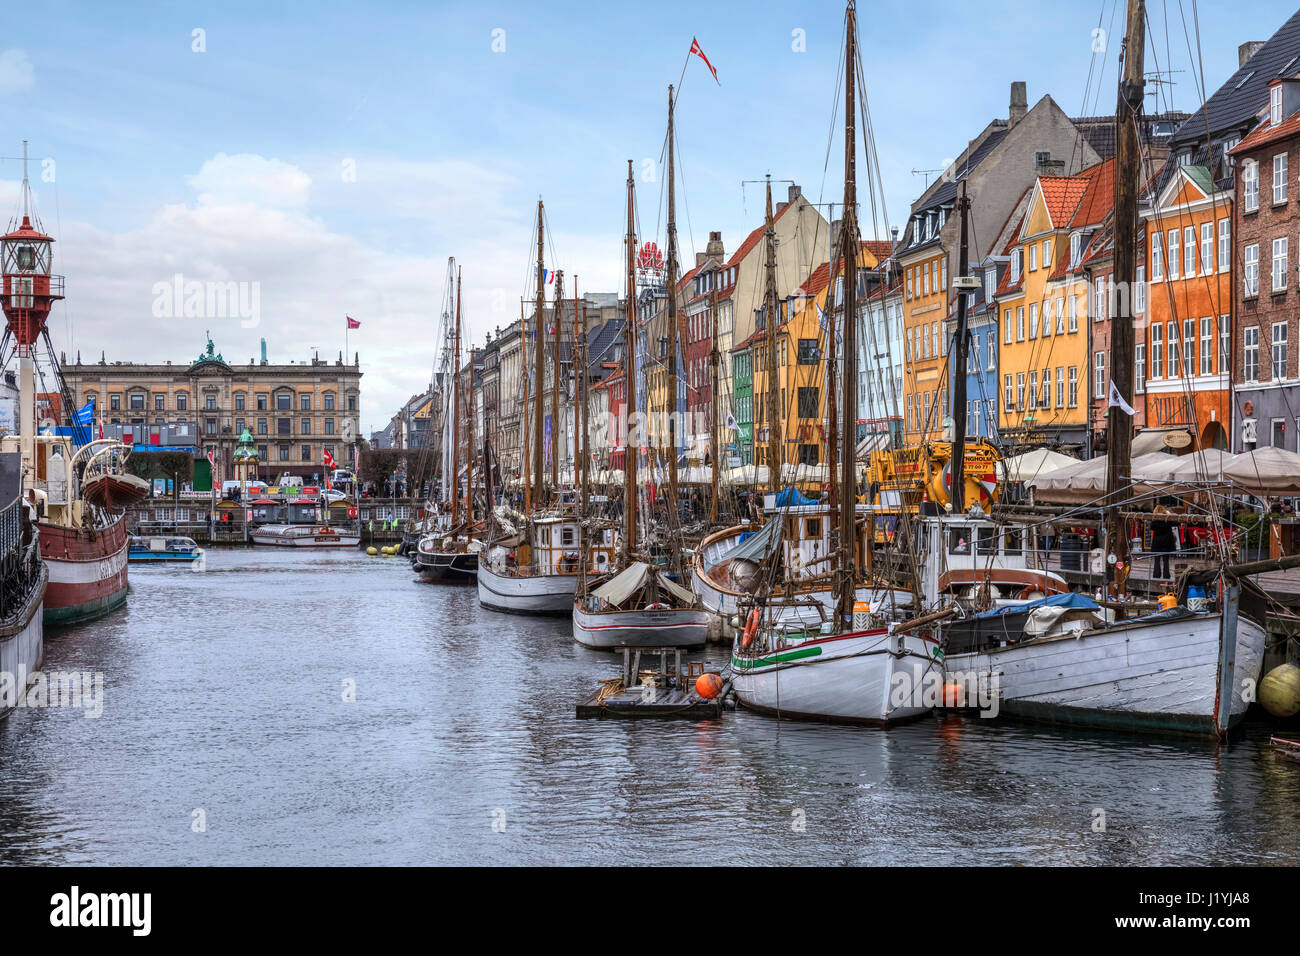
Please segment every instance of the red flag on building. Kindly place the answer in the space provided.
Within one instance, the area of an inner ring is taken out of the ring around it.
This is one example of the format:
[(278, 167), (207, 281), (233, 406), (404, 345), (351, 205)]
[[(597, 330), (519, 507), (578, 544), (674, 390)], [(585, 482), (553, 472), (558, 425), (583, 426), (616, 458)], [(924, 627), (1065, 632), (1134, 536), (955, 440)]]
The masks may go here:
[(693, 36), (690, 53), (699, 56), (710, 70), (716, 82), (720, 85), (720, 81), (718, 79), (716, 70), (702, 50), (697, 40)]
[(361, 323), (349, 316), (346, 316), (347, 328), (350, 330), (359, 328)]
[(323, 454), (323, 464), (326, 469), (333, 470), (335, 466), (334, 459), (329, 449), (324, 449)]

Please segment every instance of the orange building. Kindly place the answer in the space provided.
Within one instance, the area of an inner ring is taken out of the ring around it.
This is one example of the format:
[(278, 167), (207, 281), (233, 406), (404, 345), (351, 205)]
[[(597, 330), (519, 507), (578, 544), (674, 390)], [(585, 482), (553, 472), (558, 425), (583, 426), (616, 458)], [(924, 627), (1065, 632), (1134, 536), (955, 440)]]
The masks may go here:
[(1136, 289), (1138, 314), (1145, 313), (1145, 328), (1136, 328), (1135, 394), (1146, 428), (1187, 433), (1194, 448), (1227, 448), (1231, 403), (1231, 194), (1217, 190), (1206, 168), (1185, 164), (1172, 173), (1152, 207), (1141, 214), (1146, 250), (1145, 276), (1150, 280)]

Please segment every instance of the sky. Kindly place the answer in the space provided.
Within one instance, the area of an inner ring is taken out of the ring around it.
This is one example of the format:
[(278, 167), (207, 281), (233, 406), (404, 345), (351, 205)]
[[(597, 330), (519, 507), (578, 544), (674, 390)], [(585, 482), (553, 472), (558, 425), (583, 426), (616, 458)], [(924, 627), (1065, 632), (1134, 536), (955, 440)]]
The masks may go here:
[[(271, 362), (337, 357), (345, 344), (345, 314), (362, 322), (346, 339), (363, 367), (362, 433), (382, 427), (405, 399), (427, 386), (438, 355), (435, 325), (447, 299), (448, 256), (461, 267), (467, 344), (518, 318), (520, 296), (532, 294), (537, 200), (545, 201), (548, 268), (561, 268), (583, 293), (621, 290), (627, 159), (636, 163), (639, 239), (664, 242), (662, 152), (668, 84), (677, 84), (677, 218), (682, 259), (689, 264), (717, 229), (729, 254), (763, 218), (763, 176), (798, 182), (811, 202), (840, 202), (843, 186), (839, 77), (844, 11), (841, 1), (649, 4), (548, 3), (56, 3), (7, 6), (0, 18), (0, 211), (6, 220), (21, 212), (22, 140), (28, 140), (35, 210), (55, 240), (56, 271), (67, 277), (67, 296), (49, 319), (55, 348), (87, 361), (186, 362), (198, 356), (208, 337), (232, 364), (256, 357), (264, 337)], [(1118, 0), (970, 3), (934, 0), (921, 3), (859, 3), (860, 42), (881, 178), (875, 220), (900, 226), (928, 179), (1007, 107), (1011, 81), (1026, 80), (1030, 106), (1048, 94), (1071, 116), (1112, 111), (1125, 5)], [(1237, 4), (1152, 1), (1146, 70), (1171, 70), (1148, 108), (1193, 110), (1202, 100), (1202, 70), (1211, 94), (1235, 70), (1239, 43), (1265, 39), (1295, 11), (1285, 1), (1252, 0), (1248, 21)], [(243, 307), (228, 315), (213, 302), (186, 310), (184, 292), (236, 289)], [(719, 84), (688, 50), (694, 37), (718, 71)]]

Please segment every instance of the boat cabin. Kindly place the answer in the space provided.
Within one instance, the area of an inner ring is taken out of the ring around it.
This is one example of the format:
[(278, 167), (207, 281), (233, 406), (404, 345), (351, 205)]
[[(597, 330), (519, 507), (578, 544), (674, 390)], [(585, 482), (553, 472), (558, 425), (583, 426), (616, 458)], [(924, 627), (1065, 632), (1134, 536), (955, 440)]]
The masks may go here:
[[(535, 561), (539, 574), (576, 574), (580, 568), (581, 521), (575, 516), (563, 515), (539, 518), (535, 522), (535, 531), (533, 544)], [(611, 528), (595, 532), (595, 540), (589, 542), (589, 572), (596, 574), (603, 573), (612, 567), (615, 550), (615, 533)]]
[(922, 594), (932, 601), (943, 595), (952, 595), (977, 605), (994, 606), (1002, 602), (1034, 599), (1069, 592), (1069, 586), (1063, 578), (1044, 569), (1033, 546), (1033, 526), (967, 515), (953, 516), (946, 515), (921, 518), (919, 522), (918, 557), (922, 575)]

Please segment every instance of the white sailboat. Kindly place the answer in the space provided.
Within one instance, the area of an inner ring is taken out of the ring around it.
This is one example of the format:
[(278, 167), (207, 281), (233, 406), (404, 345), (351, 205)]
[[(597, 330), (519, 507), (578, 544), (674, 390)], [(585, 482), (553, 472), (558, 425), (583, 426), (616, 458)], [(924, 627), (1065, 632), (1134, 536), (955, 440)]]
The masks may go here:
[[(1051, 596), (1032, 601), (1009, 601), (968, 618), (945, 625), (945, 680), (978, 693), (984, 703), (995, 697), (999, 711), (1058, 722), (1149, 731), (1175, 731), (1222, 736), (1242, 717), (1249, 703), (1244, 692), (1259, 676), (1265, 641), (1263, 623), (1240, 612), (1240, 588), (1223, 561), (1218, 570), (1204, 574), (1194, 601), (1186, 584), (1179, 605), (1127, 618), (1124, 600), (1108, 602), (1107, 610), (1080, 594)], [(1132, 498), (1130, 455), (1132, 432), (1131, 414), (1133, 330), (1130, 298), (1120, 295), (1111, 330), (1112, 392), (1121, 397), (1109, 407), (1105, 547), (1113, 592), (1122, 598), (1129, 570), (1128, 540), (1123, 511)], [(1138, 146), (1133, 123), (1120, 123), (1116, 181), (1114, 275), (1131, 289), (1136, 273)], [(1129, 0), (1126, 71), (1120, 89), (1122, 114), (1141, 110), (1143, 84), (1144, 6), (1141, 0)], [(947, 518), (929, 518), (925, 522), (933, 556), (943, 554)], [(958, 350), (952, 409), (956, 420), (964, 404), (964, 354)], [(964, 299), (961, 295), (957, 335), (964, 335)]]
[[(629, 434), (624, 509), (625, 566), (593, 589), (584, 578), (573, 604), (573, 633), (575, 640), (587, 647), (607, 649), (630, 647), (702, 647), (708, 639), (709, 616), (690, 589), (672, 580), (665, 570), (631, 558), (638, 550), (637, 520), (638, 504), (636, 438)], [(669, 176), (667, 281), (669, 345), (668, 395), (676, 395), (676, 237), (673, 184), (673, 89), (670, 85), (668, 133)], [(635, 381), (636, 294), (635, 279), (634, 186), (632, 161), (628, 162), (627, 188), (627, 321), (625, 327), (627, 375), (630, 381)], [(671, 449), (667, 499), (670, 512), (677, 504), (676, 448)], [(629, 388), (629, 423), (635, 413), (635, 391)], [(673, 564), (679, 563), (680, 546), (673, 547)]]
[[(924, 715), (932, 706), (923, 693), (926, 681), (940, 669), (938, 641), (915, 620), (907, 623), (891, 622), (868, 602), (858, 601), (857, 475), (854, 437), (856, 433), (856, 347), (858, 230), (856, 219), (855, 140), (856, 10), (849, 0), (846, 18), (845, 101), (846, 119), (844, 216), (840, 234), (843, 268), (842, 375), (835, 374), (836, 346), (828, 347), (827, 392), (842, 399), (842, 421), (829, 415), (827, 445), (834, 511), (825, 516), (838, 522), (838, 546), (818, 559), (831, 561), (836, 602), (828, 614), (820, 600), (811, 605), (822, 619), (815, 629), (802, 621), (787, 621), (768, 604), (761, 582), (749, 607), (739, 604), (747, 618), (742, 633), (734, 639), (731, 660), (733, 687), (742, 706), (781, 718), (823, 720), (888, 726)], [(769, 183), (767, 194), (767, 240), (769, 244), (767, 290), (768, 362), (775, 351), (772, 338), (776, 311), (771, 192)], [(774, 551), (768, 550), (759, 570), (771, 575)], [(781, 461), (780, 450), (772, 449), (768, 462)], [(829, 342), (835, 343), (834, 327), (827, 332)], [(779, 420), (773, 407), (768, 421)], [(769, 370), (769, 383), (775, 380), (774, 368)]]

